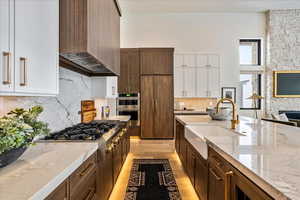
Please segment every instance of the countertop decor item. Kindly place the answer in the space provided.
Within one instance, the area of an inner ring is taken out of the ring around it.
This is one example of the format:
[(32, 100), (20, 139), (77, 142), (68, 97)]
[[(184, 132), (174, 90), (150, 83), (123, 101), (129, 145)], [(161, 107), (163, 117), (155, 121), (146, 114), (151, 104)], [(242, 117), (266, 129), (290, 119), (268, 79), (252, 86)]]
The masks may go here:
[(227, 107), (220, 107), (220, 109), (218, 113), (216, 108), (207, 108), (206, 110), (209, 116), (214, 120), (219, 120), (223, 121), (231, 119), (230, 118), (230, 116), (232, 112), (231, 108)]
[[(252, 99), (253, 100), (254, 108), (258, 108), (257, 107), (257, 101), (265, 98), (255, 93), (254, 93), (249, 97), (246, 99)], [(255, 109), (255, 116), (257, 120), (258, 118), (258, 113), (257, 109)]]
[[(236, 88), (234, 87), (222, 87), (222, 94), (221, 98), (226, 98), (231, 99), (235, 104), (236, 102)], [(226, 103), (230, 103), (228, 102), (223, 102)]]
[(18, 108), (14, 110), (10, 111), (7, 115), (0, 118), (0, 168), (5, 166), (15, 161), (19, 157), (23, 154), (27, 147), (32, 144), (35, 136), (42, 134), (48, 134), (50, 130), (48, 128), (47, 124), (37, 119), (39, 115), (43, 112), (43, 108), (40, 106), (35, 106), (27, 110)]

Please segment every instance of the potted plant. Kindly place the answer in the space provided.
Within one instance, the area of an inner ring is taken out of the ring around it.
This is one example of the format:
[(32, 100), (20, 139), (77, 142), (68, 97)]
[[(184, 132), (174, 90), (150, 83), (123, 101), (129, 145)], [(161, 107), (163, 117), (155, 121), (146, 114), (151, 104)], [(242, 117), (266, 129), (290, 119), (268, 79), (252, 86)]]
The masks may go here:
[(35, 136), (42, 134), (48, 134), (50, 130), (48, 128), (47, 124), (37, 119), (39, 115), (43, 112), (43, 108), (40, 106), (35, 106), (27, 110), (18, 108), (9, 112), (6, 116), (0, 118), (0, 168), (8, 165), (16, 160), (22, 155), (29, 145), (31, 145)]

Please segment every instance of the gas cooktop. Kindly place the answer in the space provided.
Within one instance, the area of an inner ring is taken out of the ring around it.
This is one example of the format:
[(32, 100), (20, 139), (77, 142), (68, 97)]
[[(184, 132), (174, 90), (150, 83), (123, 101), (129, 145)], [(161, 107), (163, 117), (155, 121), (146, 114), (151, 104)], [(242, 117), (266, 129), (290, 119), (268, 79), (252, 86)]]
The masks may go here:
[(100, 138), (103, 134), (113, 130), (115, 130), (119, 128), (119, 123), (116, 121), (92, 121), (94, 122), (86, 123), (80, 123), (71, 127), (66, 128), (61, 131), (53, 133), (48, 136), (45, 137), (44, 140), (96, 140)]

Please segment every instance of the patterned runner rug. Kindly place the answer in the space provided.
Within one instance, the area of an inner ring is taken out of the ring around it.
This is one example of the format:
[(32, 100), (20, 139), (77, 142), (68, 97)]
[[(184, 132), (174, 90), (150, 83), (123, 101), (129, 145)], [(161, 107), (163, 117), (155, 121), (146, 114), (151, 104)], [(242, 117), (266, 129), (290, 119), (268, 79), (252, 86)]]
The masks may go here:
[(171, 168), (168, 159), (134, 159), (128, 184), (126, 193), (125, 200), (181, 200), (180, 194)]

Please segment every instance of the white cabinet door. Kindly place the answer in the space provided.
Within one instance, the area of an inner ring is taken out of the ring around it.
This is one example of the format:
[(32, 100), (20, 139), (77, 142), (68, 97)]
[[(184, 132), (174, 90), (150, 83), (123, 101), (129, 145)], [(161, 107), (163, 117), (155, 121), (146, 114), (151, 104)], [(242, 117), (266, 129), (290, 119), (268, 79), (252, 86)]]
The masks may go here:
[(40, 94), (58, 94), (58, 58), (59, 36), (59, 0), (15, 0), (15, 92), (19, 93)]
[(185, 54), (184, 57), (184, 65), (190, 67), (195, 67), (196, 65), (196, 58), (194, 54)]
[(208, 97), (220, 97), (220, 71), (218, 67), (208, 67)]
[(183, 79), (184, 75), (184, 67), (180, 66), (175, 66), (174, 69), (174, 96), (177, 97), (184, 97), (184, 83)]
[(117, 76), (112, 76), (114, 77), (107, 77), (107, 98), (117, 98), (118, 96), (117, 90), (118, 92), (117, 85)]
[(219, 67), (220, 63), (219, 65), (219, 56), (217, 55), (209, 55), (208, 58), (208, 65), (211, 66), (215, 67)]
[(2, 93), (9, 92), (13, 92), (14, 88), (14, 80), (13, 73), (14, 75), (13, 56), (13, 14), (13, 1), (11, 0), (0, 0), (0, 92)]
[(220, 60), (219, 55), (209, 55), (208, 58), (208, 63), (207, 67), (208, 71), (208, 96), (211, 97), (220, 97), (220, 92), (221, 94), (220, 87)]
[(195, 57), (197, 57), (196, 61), (197, 65), (197, 67), (206, 67), (206, 66), (208, 62), (208, 56), (204, 54), (199, 54)]
[(196, 84), (196, 93), (197, 97), (207, 97), (208, 93), (208, 85), (207, 72), (207, 68), (205, 67), (197, 67), (196, 71), (197, 75)]
[(196, 75), (197, 77), (196, 71), (196, 67), (195, 67), (188, 66), (184, 67), (184, 97), (196, 97)]
[(118, 95), (117, 90), (118, 92), (117, 85), (117, 77), (115, 76), (111, 77), (92, 77), (92, 98), (96, 99), (99, 98), (117, 98)]

